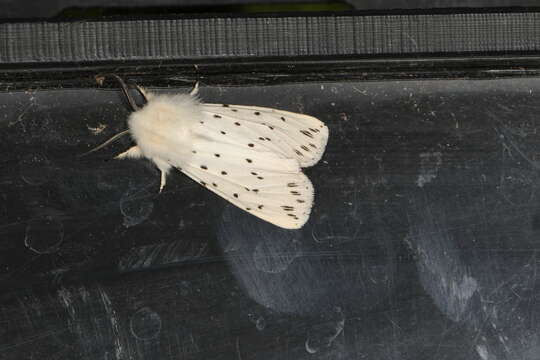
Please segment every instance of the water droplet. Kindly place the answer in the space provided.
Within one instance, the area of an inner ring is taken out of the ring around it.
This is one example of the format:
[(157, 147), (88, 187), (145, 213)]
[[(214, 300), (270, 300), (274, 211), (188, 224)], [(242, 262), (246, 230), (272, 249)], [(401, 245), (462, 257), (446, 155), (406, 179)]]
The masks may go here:
[(533, 200), (537, 189), (536, 182), (536, 177), (535, 172), (524, 169), (511, 168), (509, 169), (505, 169), (500, 181), (500, 185), (499, 189), (502, 196), (510, 203), (516, 205), (521, 205), (529, 203)]
[(123, 223), (125, 227), (129, 227), (137, 225), (145, 221), (151, 214), (153, 210), (154, 204), (148, 197), (135, 189), (136, 190), (129, 190), (124, 194), (120, 200), (120, 208), (121, 212), (124, 216), (124, 220)]
[(185, 280), (182, 280), (179, 285), (179, 289), (180, 295), (185, 296), (187, 296), (191, 294), (192, 292), (192, 290), (190, 282)]
[(335, 307), (333, 312), (322, 316), (329, 321), (318, 324), (311, 329), (308, 337), (305, 343), (305, 348), (308, 353), (313, 354), (321, 350), (321, 348), (329, 348), (337, 337), (342, 333), (345, 325), (345, 318), (341, 308), (339, 307)]
[(307, 339), (305, 343), (305, 348), (308, 353), (313, 354), (317, 353), (319, 350), (320, 349), (319, 346), (314, 347), (313, 348), (311, 343), (310, 345), (310, 339)]
[(140, 340), (150, 340), (155, 338), (159, 335), (162, 326), (162, 322), (160, 316), (154, 311), (148, 307), (143, 307), (133, 314), (130, 320), (130, 325), (131, 331), (133, 336)]
[(41, 185), (45, 183), (49, 180), (50, 176), (51, 168), (50, 161), (42, 154), (37, 153), (35, 154), (30, 154), (23, 157), (19, 162), (19, 170), (21, 178), (28, 184), (35, 186)]
[(255, 314), (248, 314), (248, 317), (250, 321), (254, 324), (257, 329), (257, 330), (261, 331), (265, 329), (266, 325), (266, 320), (262, 316)]
[(39, 254), (53, 253), (57, 251), (62, 243), (64, 238), (64, 229), (61, 222), (51, 217), (47, 217), (43, 218), (35, 219), (29, 221), (26, 227), (24, 241), (26, 247)]

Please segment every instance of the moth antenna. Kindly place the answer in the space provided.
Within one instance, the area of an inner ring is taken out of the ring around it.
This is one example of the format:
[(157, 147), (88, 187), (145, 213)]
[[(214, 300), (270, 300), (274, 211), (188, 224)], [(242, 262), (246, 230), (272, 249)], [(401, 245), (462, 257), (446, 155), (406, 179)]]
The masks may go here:
[(129, 130), (125, 130), (113, 136), (109, 139), (103, 143), (92, 149), (78, 156), (78, 157), (82, 157), (101, 149), (111, 143), (115, 141), (121, 137), (127, 134), (129, 134)]
[[(123, 92), (129, 103), (133, 111), (135, 111), (139, 110), (139, 106), (137, 105), (132, 97), (129, 93), (129, 88), (121, 77), (115, 74), (109, 73), (111, 74), (100, 74), (95, 77), (98, 84), (103, 83), (103, 78), (108, 76), (111, 77), (115, 78), (119, 83)], [(137, 88), (141, 93), (145, 99), (146, 100), (147, 100), (146, 93), (143, 91), (137, 86)]]
[(151, 95), (147, 93), (146, 90), (137, 84), (134, 84), (134, 85), (144, 99), (147, 104), (148, 101), (150, 96)]

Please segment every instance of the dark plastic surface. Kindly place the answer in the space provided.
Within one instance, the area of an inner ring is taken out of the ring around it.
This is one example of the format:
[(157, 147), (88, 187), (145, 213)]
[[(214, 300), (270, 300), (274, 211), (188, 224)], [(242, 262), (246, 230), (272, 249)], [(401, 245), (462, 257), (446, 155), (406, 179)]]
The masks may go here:
[[(261, 86), (201, 86), (204, 101), (268, 106), (315, 115), (330, 127), (330, 139), (324, 160), (307, 172), (316, 187), (316, 204), (310, 221), (301, 231), (283, 231), (240, 211), (177, 172), (172, 175), (164, 193), (158, 194), (159, 172), (146, 161), (116, 161), (111, 158), (129, 145), (128, 138), (81, 160), (77, 156), (124, 128), (128, 111), (118, 90), (90, 88), (2, 92), (0, 96), (0, 281), (0, 359), (312, 359), (538, 359), (540, 315), (536, 252), (540, 226), (538, 169), (540, 165), (539, 119), (540, 80), (531, 77), (482, 80), (457, 79), (308, 82)], [(189, 91), (187, 87), (167, 90)]]
[(538, 2), (534, 0), (350, 0), (334, 1), (312, 0), (107, 0), (51, 0), (40, 2), (29, 0), (0, 0), (0, 19), (17, 18), (38, 18), (62, 16), (73, 14), (85, 14), (89, 16), (94, 16), (104, 13), (119, 13), (124, 15), (138, 13), (154, 14), (191, 12), (195, 10), (201, 12), (213, 12), (251, 10), (256, 7), (242, 7), (242, 5), (264, 5), (266, 11), (274, 12), (288, 8), (282, 4), (291, 5), (303, 5), (304, 9), (308, 10), (325, 5), (331, 8), (353, 7), (358, 10), (420, 9), (447, 8), (490, 8), (513, 7), (531, 7), (538, 6)]

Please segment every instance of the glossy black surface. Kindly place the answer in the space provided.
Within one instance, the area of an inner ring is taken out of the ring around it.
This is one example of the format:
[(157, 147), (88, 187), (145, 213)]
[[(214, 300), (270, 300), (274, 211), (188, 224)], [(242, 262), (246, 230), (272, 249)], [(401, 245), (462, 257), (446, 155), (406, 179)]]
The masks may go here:
[(92, 17), (118, 15), (145, 15), (189, 13), (228, 13), (235, 12), (254, 13), (259, 12), (286, 13), (292, 10), (310, 12), (323, 11), (341, 11), (349, 9), (376, 11), (419, 9), (446, 9), (487, 8), (520, 7), (525, 8), (538, 6), (538, 2), (533, 0), (386, 0), (343, 0), (339, 1), (305, 0), (143, 0), (84, 0), (58, 0), (43, 2), (37, 2), (30, 0), (0, 0), (0, 19), (20, 18), (57, 18)]
[[(118, 90), (85, 88), (0, 92), (0, 359), (534, 359), (538, 358), (540, 321), (537, 256), (540, 215), (538, 209), (540, 152), (539, 125), (540, 81), (536, 78), (483, 79), (423, 80), (400, 81), (302, 82), (269, 86), (201, 86), (201, 99), (210, 102), (266, 106), (315, 115), (331, 128), (327, 152), (319, 164), (306, 171), (316, 187), (316, 202), (310, 221), (300, 231), (285, 231), (263, 222), (230, 205), (178, 172), (171, 174), (164, 192), (158, 195), (159, 173), (149, 162), (111, 160), (131, 144), (128, 138), (84, 158), (76, 157), (124, 128), (128, 110)], [(189, 91), (186, 87), (167, 91)]]

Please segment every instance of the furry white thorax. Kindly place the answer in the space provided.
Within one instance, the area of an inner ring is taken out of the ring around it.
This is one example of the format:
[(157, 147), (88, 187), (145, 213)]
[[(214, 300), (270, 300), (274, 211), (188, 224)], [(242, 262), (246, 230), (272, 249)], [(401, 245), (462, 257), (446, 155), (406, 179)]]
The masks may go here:
[(132, 136), (144, 157), (154, 160), (162, 160), (170, 162), (172, 155), (178, 157), (176, 163), (184, 161), (189, 154), (193, 140), (192, 127), (202, 121), (203, 117), (198, 99), (192, 95), (186, 94), (165, 95), (147, 94), (148, 102), (143, 108), (132, 113), (127, 121)]

